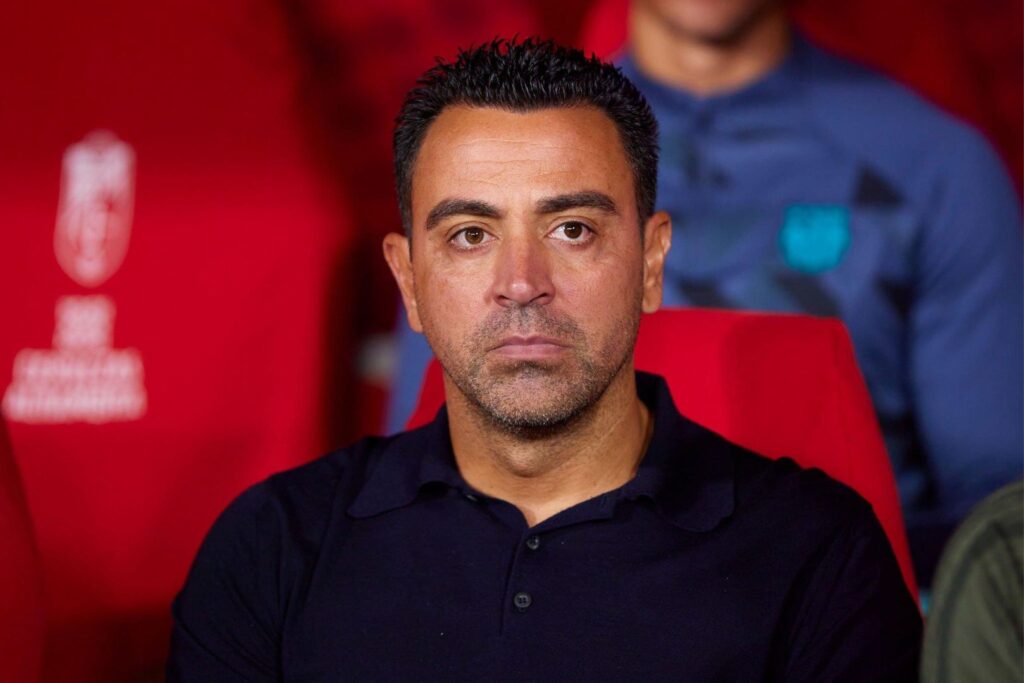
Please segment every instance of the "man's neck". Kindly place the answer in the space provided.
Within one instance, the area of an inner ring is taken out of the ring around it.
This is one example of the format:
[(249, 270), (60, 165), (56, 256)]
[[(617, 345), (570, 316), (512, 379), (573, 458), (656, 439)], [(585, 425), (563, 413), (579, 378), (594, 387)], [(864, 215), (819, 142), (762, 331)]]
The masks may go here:
[(469, 485), (486, 495), (509, 502), (519, 509), (531, 527), (578, 503), (619, 487), (632, 479), (645, 450), (653, 424), (653, 417), (637, 396), (634, 376), (631, 368), (616, 379), (587, 415), (565, 429), (540, 438), (523, 438), (499, 429), (465, 400), (454, 386), (448, 387), (448, 413), (453, 450), (460, 472)]
[(633, 58), (641, 72), (656, 81), (684, 89), (699, 96), (708, 96), (737, 90), (761, 78), (784, 60), (790, 48), (791, 36), (787, 17), (782, 9), (771, 7), (732, 37), (715, 40), (684, 31), (656, 13), (647, 3), (633, 2), (630, 15), (630, 39)]

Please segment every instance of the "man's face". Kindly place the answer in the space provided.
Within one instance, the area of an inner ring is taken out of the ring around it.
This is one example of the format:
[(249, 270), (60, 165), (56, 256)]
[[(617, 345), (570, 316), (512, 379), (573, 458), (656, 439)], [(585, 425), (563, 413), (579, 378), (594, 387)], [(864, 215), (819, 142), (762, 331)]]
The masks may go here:
[(652, 14), (670, 28), (671, 32), (704, 42), (726, 44), (739, 39), (764, 17), (782, 11), (783, 3), (779, 0), (634, 0), (638, 9)]
[(596, 402), (615, 379), (632, 370), (631, 354), (641, 310), (654, 310), (660, 305), (662, 264), (671, 237), (667, 216), (659, 213), (645, 223), (643, 240), (636, 205), (632, 172), (613, 122), (601, 111), (586, 107), (548, 109), (527, 113), (459, 106), (445, 109), (428, 130), (413, 170), (411, 256), (404, 236), (389, 235), (384, 250), (402, 291), (412, 328), (424, 332), (447, 375), (449, 393), (456, 389), (490, 421), (511, 431), (541, 430), (566, 424)]

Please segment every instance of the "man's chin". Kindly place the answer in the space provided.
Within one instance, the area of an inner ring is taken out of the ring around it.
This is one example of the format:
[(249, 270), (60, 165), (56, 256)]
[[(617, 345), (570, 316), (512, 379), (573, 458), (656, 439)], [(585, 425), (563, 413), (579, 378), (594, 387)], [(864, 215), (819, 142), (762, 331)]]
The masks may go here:
[(574, 377), (558, 364), (531, 361), (508, 364), (493, 368), (482, 385), (486, 387), (485, 393), (497, 401), (506, 404), (518, 404), (527, 405), (559, 401), (553, 395), (566, 392), (567, 387), (572, 386)]
[(478, 405), (483, 415), (489, 422), (503, 431), (523, 439), (536, 439), (547, 438), (562, 431), (579, 420), (589, 406), (577, 405), (563, 401), (541, 403), (533, 402), (526, 404), (491, 403)]
[(491, 422), (509, 432), (525, 437), (543, 437), (574, 422), (589, 408), (592, 401), (580, 381), (557, 364), (532, 363), (517, 363), (515, 368), (504, 368), (502, 372), (491, 375), (486, 391), (470, 398)]

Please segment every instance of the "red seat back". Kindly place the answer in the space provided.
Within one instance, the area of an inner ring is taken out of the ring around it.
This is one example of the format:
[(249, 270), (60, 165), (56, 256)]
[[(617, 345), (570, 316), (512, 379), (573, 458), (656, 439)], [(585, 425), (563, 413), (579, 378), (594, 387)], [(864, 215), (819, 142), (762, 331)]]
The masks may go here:
[[(636, 368), (665, 376), (679, 412), (735, 443), (771, 458), (789, 456), (805, 467), (816, 467), (859, 492), (871, 505), (886, 532), (912, 595), (917, 593), (895, 481), (867, 389), (855, 361), (852, 345), (843, 325), (835, 320), (802, 316), (695, 309), (666, 309), (643, 318), (635, 352)], [(418, 426), (430, 420), (444, 400), (441, 369), (435, 359), (430, 365), (418, 406), (408, 426)]]
[(44, 615), (41, 568), (18, 468), (14, 460), (4, 422), (0, 418), (0, 550), (0, 639), (0, 680), (15, 683), (36, 682), (40, 674), (44, 639)]

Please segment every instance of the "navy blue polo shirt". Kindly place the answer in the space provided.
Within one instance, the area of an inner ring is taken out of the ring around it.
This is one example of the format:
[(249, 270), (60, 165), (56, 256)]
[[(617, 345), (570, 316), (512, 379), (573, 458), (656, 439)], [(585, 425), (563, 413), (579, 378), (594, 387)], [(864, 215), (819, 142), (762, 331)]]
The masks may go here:
[(388, 438), (371, 438), (254, 486), (232, 503), (212, 528), (174, 605), (175, 626), (168, 674), (171, 681), (506, 680), (915, 680), (921, 623), (885, 536), (867, 504), (857, 494), (818, 471), (801, 469), (789, 460), (771, 461), (734, 445), (678, 415), (663, 379), (638, 373), (639, 393), (654, 415), (654, 434), (635, 477), (623, 486), (576, 505), (530, 528), (516, 507), (473, 490), (460, 476), (453, 456), (445, 410), (427, 427)]

